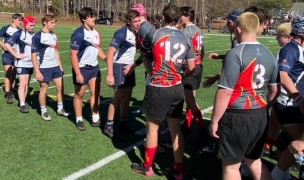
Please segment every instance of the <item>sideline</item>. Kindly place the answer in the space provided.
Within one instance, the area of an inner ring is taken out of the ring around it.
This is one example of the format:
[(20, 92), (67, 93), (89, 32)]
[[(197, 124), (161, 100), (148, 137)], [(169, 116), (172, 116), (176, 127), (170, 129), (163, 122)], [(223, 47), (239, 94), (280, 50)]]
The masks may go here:
[[(124, 149), (117, 152), (102, 159), (97, 162), (82, 169), (68, 176), (63, 178), (63, 180), (75, 180), (84, 176), (106, 165), (113, 161), (114, 161), (143, 145), (145, 141), (145, 139), (143, 139)], [(202, 109), (202, 113), (205, 113), (213, 109), (213, 106), (211, 106), (207, 108), (203, 110)], [(140, 129), (139, 131), (141, 131)]]

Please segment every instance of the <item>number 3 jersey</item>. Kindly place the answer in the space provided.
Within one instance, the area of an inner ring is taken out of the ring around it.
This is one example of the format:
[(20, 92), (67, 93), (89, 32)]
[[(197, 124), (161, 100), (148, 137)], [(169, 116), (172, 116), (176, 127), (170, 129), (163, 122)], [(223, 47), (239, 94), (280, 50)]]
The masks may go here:
[(183, 70), (183, 63), (186, 61), (195, 59), (195, 55), (192, 48), (188, 38), (187, 39), (186, 35), (179, 30), (175, 28), (166, 26), (168, 27), (165, 27), (149, 33), (142, 44), (141, 49), (144, 53), (152, 49), (153, 57), (153, 70), (150, 85), (162, 87), (168, 87), (176, 85), (181, 83)]
[(256, 109), (261, 108), (267, 106), (267, 101), (266, 97), (267, 91), (267, 86), (270, 84), (276, 85), (279, 81), (278, 76), (278, 69), (277, 62), (275, 58), (269, 50), (258, 42), (244, 42), (238, 46), (228, 51), (225, 58), (223, 62), (223, 67), (220, 80), (218, 86), (227, 89), (233, 90), (228, 106), (228, 109)]

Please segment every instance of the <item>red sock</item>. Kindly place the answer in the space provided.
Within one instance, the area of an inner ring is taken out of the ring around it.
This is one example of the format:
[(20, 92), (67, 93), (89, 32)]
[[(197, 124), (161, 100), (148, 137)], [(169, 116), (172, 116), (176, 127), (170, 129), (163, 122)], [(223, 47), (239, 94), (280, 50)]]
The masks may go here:
[(153, 162), (154, 160), (155, 154), (157, 150), (157, 147), (149, 148), (146, 147), (145, 150), (145, 156), (144, 167), (149, 168), (147, 167), (152, 167)]
[(191, 109), (187, 109), (186, 112), (186, 116), (185, 116), (187, 128), (190, 128), (193, 116), (192, 113)]
[(182, 172), (183, 170), (183, 163), (180, 163), (174, 162), (173, 170), (176, 172)]
[(265, 144), (265, 148), (268, 150), (272, 149), (272, 147), (275, 142), (275, 140), (271, 138), (267, 137), (266, 140)]

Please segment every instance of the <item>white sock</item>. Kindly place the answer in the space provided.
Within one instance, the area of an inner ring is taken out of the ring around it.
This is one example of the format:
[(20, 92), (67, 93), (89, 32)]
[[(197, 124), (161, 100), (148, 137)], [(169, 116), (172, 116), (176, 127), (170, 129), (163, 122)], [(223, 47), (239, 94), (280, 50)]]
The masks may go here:
[(46, 113), (47, 111), (47, 110), (46, 106), (42, 106), (40, 107), (41, 109), (41, 113)]
[(25, 102), (21, 102), (20, 100), (20, 106), (24, 106), (25, 104)]
[(82, 116), (78, 117), (76, 117), (76, 123), (82, 121)]
[(277, 180), (289, 180), (291, 179), (290, 175), (289, 170), (284, 171), (282, 170), (276, 165), (273, 169), (271, 173), (271, 175), (272, 179)]
[(93, 122), (96, 122), (100, 119), (99, 114), (92, 114), (92, 118)]
[(63, 109), (63, 103), (61, 102), (59, 103), (58, 101), (57, 108), (59, 110)]

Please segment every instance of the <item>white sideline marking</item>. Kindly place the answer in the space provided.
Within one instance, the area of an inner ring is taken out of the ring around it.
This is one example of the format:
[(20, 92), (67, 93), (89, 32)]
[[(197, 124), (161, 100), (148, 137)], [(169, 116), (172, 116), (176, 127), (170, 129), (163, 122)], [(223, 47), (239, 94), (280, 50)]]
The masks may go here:
[[(65, 180), (75, 180), (88, 174), (106, 165), (115, 160), (116, 160), (137, 148), (143, 145), (145, 141), (145, 139), (143, 139), (128, 147), (115, 153), (104, 158), (93, 164), (86, 167), (62, 179)], [(211, 106), (207, 108), (201, 111), (204, 113), (207, 112), (213, 109), (213, 106)], [(141, 131), (140, 129), (139, 131)]]
[(72, 174), (67, 177), (63, 178), (63, 180), (75, 180), (90, 173), (91, 172), (96, 170), (119, 158), (134, 150), (135, 149), (136, 149), (144, 144), (144, 139), (128, 147), (102, 159), (99, 161), (91, 165)]

